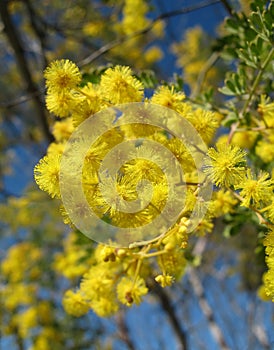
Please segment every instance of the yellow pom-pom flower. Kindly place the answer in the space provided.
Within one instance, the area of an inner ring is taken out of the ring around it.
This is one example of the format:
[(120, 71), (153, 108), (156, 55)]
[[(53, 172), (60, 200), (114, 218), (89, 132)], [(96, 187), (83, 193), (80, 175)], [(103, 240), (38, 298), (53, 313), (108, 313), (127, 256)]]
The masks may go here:
[(162, 59), (163, 55), (163, 54), (162, 50), (158, 47), (157, 46), (153, 46), (151, 47), (145, 51), (144, 56), (146, 62), (150, 64), (158, 61)]
[(265, 252), (266, 256), (265, 260), (268, 267), (268, 271), (264, 274), (263, 279), (263, 285), (265, 289), (264, 289), (266, 296), (274, 302), (274, 232), (272, 229), (267, 235), (264, 240)]
[(84, 299), (82, 295), (78, 290), (78, 292), (74, 292), (70, 290), (68, 290), (64, 295), (63, 302), (63, 306), (65, 310), (67, 313), (76, 317), (80, 317), (87, 313), (89, 310), (89, 306), (87, 302)]
[(256, 154), (266, 163), (269, 163), (273, 161), (274, 157), (274, 137), (273, 130), (271, 129), (268, 136), (266, 137), (265, 137), (258, 142), (255, 149)]
[(258, 112), (262, 115), (266, 122), (269, 127), (273, 127), (274, 125), (273, 119), (274, 113), (274, 103), (270, 98), (265, 95), (261, 95), (261, 100), (258, 106)]
[(140, 304), (141, 300), (141, 297), (147, 294), (148, 290), (148, 289), (145, 284), (145, 282), (143, 278), (137, 277), (136, 281), (134, 283), (132, 279), (127, 277), (123, 277), (117, 286), (117, 295), (120, 302), (130, 307), (133, 303)]
[(240, 195), (242, 196), (244, 200), (241, 204), (243, 206), (249, 207), (249, 205), (257, 205), (261, 202), (268, 202), (271, 198), (271, 196), (274, 184), (273, 180), (269, 178), (269, 173), (263, 172), (258, 176), (257, 180), (253, 177), (250, 170), (248, 170), (246, 178), (234, 187), (237, 189), (241, 189)]
[(63, 60), (58, 60), (54, 61), (45, 69), (44, 76), (46, 80), (46, 86), (50, 92), (60, 92), (74, 88), (81, 82), (81, 74), (76, 64), (66, 59), (61, 59)]
[(56, 140), (56, 141), (61, 142), (68, 139), (71, 135), (74, 129), (73, 124), (72, 118), (67, 118), (67, 119), (60, 121), (56, 121), (54, 125), (53, 126), (53, 132), (52, 132)]
[(258, 296), (261, 300), (266, 301), (271, 301), (271, 296), (269, 295), (267, 295), (266, 287), (265, 286), (266, 281), (267, 283), (266, 279), (268, 276), (267, 277), (267, 273), (268, 272), (264, 273), (262, 278), (263, 284), (258, 288), (257, 293)]
[(46, 106), (49, 111), (62, 118), (62, 117), (66, 117), (70, 115), (73, 110), (75, 110), (76, 106), (80, 103), (81, 99), (78, 98), (73, 96), (68, 90), (68, 92), (64, 92), (58, 93), (54, 91), (49, 93), (46, 97)]
[(159, 88), (154, 94), (151, 99), (152, 103), (161, 105), (168, 108), (172, 109), (178, 112), (179, 113), (183, 113), (184, 109), (188, 109), (187, 107), (188, 105), (184, 102), (185, 98), (185, 94), (183, 92), (179, 92), (175, 91), (173, 85), (170, 89), (168, 86), (160, 86)]
[(246, 167), (245, 152), (238, 147), (222, 143), (217, 146), (217, 149), (211, 148), (209, 149), (208, 153), (210, 160), (206, 160), (206, 166), (205, 171), (209, 176), (210, 180), (214, 182), (218, 186), (222, 186), (229, 187), (237, 184), (243, 180), (246, 172)]
[(186, 118), (190, 121), (206, 143), (210, 142), (219, 124), (215, 113), (210, 111), (204, 110), (200, 108), (198, 108), (198, 109), (186, 115)]
[(132, 72), (130, 68), (125, 66), (120, 66), (118, 65), (113, 68), (109, 68), (102, 76), (101, 81), (101, 87), (104, 92), (105, 98), (114, 104), (126, 103), (131, 102), (138, 102), (142, 100), (143, 96), (143, 84), (133, 76)]
[(40, 189), (48, 193), (52, 198), (56, 197), (60, 197), (59, 178), (60, 162), (60, 158), (61, 158), (59, 154), (49, 154), (42, 158), (39, 162), (34, 169), (34, 174), (35, 180), (38, 185)]
[(228, 213), (232, 213), (238, 202), (238, 200), (234, 198), (230, 192), (223, 189), (220, 190), (216, 192), (214, 192), (212, 201), (210, 203), (209, 209), (211, 214), (215, 217), (218, 217)]
[(32, 306), (20, 313), (15, 316), (15, 321), (18, 325), (19, 333), (22, 338), (26, 338), (30, 335), (31, 329), (37, 326), (38, 320), (38, 311), (36, 307)]

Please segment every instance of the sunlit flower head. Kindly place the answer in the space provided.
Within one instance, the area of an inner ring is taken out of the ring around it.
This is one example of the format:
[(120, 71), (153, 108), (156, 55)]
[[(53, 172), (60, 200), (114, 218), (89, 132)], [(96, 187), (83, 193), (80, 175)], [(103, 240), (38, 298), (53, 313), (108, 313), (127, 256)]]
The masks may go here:
[(161, 105), (168, 108), (172, 109), (178, 112), (182, 112), (184, 110), (185, 106), (186, 105), (184, 101), (185, 99), (185, 94), (182, 92), (175, 91), (174, 87), (169, 88), (168, 86), (160, 86), (159, 88), (154, 94), (151, 99), (151, 102), (157, 104)]
[(240, 194), (244, 199), (241, 205), (247, 207), (250, 205), (257, 205), (261, 202), (267, 202), (270, 200), (273, 190), (274, 182), (270, 177), (268, 173), (264, 172), (260, 173), (257, 179), (252, 175), (250, 170), (247, 171), (247, 177), (242, 180), (239, 184), (234, 187), (237, 189), (241, 189)]
[(46, 191), (52, 198), (56, 197), (60, 197), (59, 178), (60, 162), (61, 156), (58, 154), (50, 154), (41, 159), (34, 169), (34, 174), (35, 180), (41, 190)]
[(200, 108), (198, 108), (198, 109), (186, 115), (186, 118), (190, 121), (206, 143), (210, 142), (219, 124), (215, 113), (211, 111), (204, 110)]
[(267, 123), (267, 125), (273, 127), (274, 123), (273, 124), (274, 110), (274, 102), (268, 97), (266, 95), (262, 95), (261, 98), (261, 100), (258, 106), (258, 111), (263, 117)]
[(146, 287), (144, 279), (138, 277), (134, 283), (132, 279), (127, 277), (123, 277), (117, 286), (117, 295), (120, 302), (130, 307), (133, 303), (140, 304), (141, 300), (141, 297), (147, 294), (148, 290), (148, 288)]
[(64, 120), (60, 121), (56, 121), (53, 126), (53, 130), (52, 132), (56, 140), (56, 141), (60, 142), (69, 139), (69, 138), (73, 131), (74, 130), (72, 118), (67, 118)]
[(125, 66), (115, 66), (114, 68), (110, 68), (102, 75), (101, 82), (101, 87), (104, 92), (105, 98), (114, 104), (133, 102), (140, 102), (143, 97), (143, 84), (139, 80), (134, 77), (130, 68)]
[(220, 190), (215, 192), (214, 192), (212, 200), (209, 207), (210, 212), (214, 217), (218, 217), (228, 213), (234, 212), (234, 210), (238, 202), (239, 201), (235, 198), (233, 196), (230, 192), (223, 189)]
[(67, 117), (74, 109), (79, 102), (76, 98), (74, 98), (70, 92), (62, 93), (64, 92), (58, 93), (53, 92), (46, 95), (46, 106), (49, 111), (57, 116), (62, 117)]
[(66, 59), (61, 59), (63, 60), (58, 60), (54, 61), (46, 68), (44, 72), (44, 76), (46, 80), (46, 87), (51, 91), (61, 92), (67, 90), (74, 88), (81, 82), (81, 74), (76, 64)]
[(63, 300), (63, 306), (66, 312), (76, 317), (78, 317), (82, 316), (88, 312), (89, 310), (89, 306), (87, 302), (84, 299), (80, 291), (74, 292), (68, 289), (65, 294)]
[(208, 152), (209, 159), (206, 160), (206, 166), (205, 171), (209, 176), (210, 180), (214, 182), (218, 186), (222, 186), (229, 187), (237, 184), (244, 179), (246, 171), (246, 167), (245, 152), (238, 147), (222, 143), (218, 145), (216, 151), (214, 148), (210, 148)]

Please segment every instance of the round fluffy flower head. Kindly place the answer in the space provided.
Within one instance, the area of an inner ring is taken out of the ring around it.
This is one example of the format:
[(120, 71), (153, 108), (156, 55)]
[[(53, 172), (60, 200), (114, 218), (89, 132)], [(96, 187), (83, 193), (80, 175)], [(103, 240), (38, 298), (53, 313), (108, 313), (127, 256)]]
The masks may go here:
[(209, 176), (210, 180), (214, 182), (218, 186), (222, 186), (229, 187), (238, 183), (243, 180), (246, 170), (245, 152), (236, 146), (235, 146), (222, 143), (217, 146), (217, 151), (213, 148), (209, 148), (208, 154), (211, 160), (206, 160), (206, 166), (205, 171)]
[(31, 328), (37, 326), (38, 321), (38, 317), (37, 308), (33, 306), (31, 306), (25, 310), (20, 313), (19, 313), (14, 317), (15, 321), (18, 325), (18, 327), (19, 335), (23, 338), (27, 338), (30, 334)]
[(60, 163), (61, 155), (57, 154), (52, 153), (52, 154), (47, 155), (39, 161), (39, 163), (35, 166), (34, 170), (34, 174), (35, 180), (41, 190), (46, 191), (52, 198), (56, 197), (60, 197), (59, 178)]
[(232, 195), (229, 191), (222, 189), (213, 193), (213, 199), (210, 203), (209, 209), (211, 214), (215, 217), (218, 217), (228, 213), (230, 213), (234, 211), (234, 207), (237, 205), (238, 201)]
[(265, 95), (262, 95), (260, 104), (258, 106), (258, 112), (261, 113), (266, 120), (266, 121), (269, 126), (273, 126), (274, 107), (274, 102), (272, 102), (270, 98)]
[(182, 112), (183, 111), (186, 104), (183, 102), (185, 99), (185, 94), (182, 92), (176, 92), (173, 85), (170, 89), (168, 86), (160, 86), (156, 92), (154, 94), (151, 99), (151, 102), (157, 104), (170, 108), (178, 112)]
[(132, 279), (127, 277), (123, 277), (117, 286), (117, 295), (120, 302), (130, 307), (133, 303), (140, 304), (142, 296), (147, 294), (148, 290), (148, 288), (146, 287), (144, 279), (137, 277), (137, 278), (134, 284), (132, 280)]
[(81, 74), (76, 64), (66, 59), (67, 60), (61, 59), (63, 60), (58, 60), (54, 61), (46, 68), (44, 72), (44, 76), (46, 80), (46, 87), (51, 91), (60, 92), (74, 88), (81, 82)]
[(271, 198), (274, 183), (270, 178), (269, 174), (265, 172), (260, 173), (257, 179), (253, 177), (250, 170), (247, 171), (247, 177), (236, 186), (234, 187), (237, 189), (242, 189), (240, 194), (244, 199), (241, 205), (247, 207), (250, 205), (256, 205), (262, 202), (268, 202)]
[(273, 223), (274, 223), (274, 197), (272, 194), (271, 199), (271, 204), (266, 208), (268, 209), (267, 212), (267, 216), (269, 220)]
[(272, 255), (274, 258), (274, 232), (273, 230), (269, 232), (268, 233), (264, 239), (264, 241), (263, 243), (265, 247), (265, 254), (268, 256)]
[(138, 102), (142, 100), (143, 96), (143, 87), (142, 83), (133, 76), (130, 68), (125, 66), (119, 66), (107, 69), (105, 73), (102, 75), (101, 82), (101, 87), (105, 97), (113, 104), (117, 104), (131, 102)]
[(210, 142), (219, 124), (215, 113), (210, 111), (204, 110), (200, 108), (199, 108), (186, 116), (187, 118), (193, 125), (197, 131), (199, 133), (206, 143)]
[(69, 139), (69, 138), (73, 131), (74, 130), (72, 118), (67, 118), (64, 120), (60, 121), (56, 121), (53, 126), (53, 130), (52, 132), (57, 142), (61, 142), (65, 140)]
[(83, 299), (83, 297), (79, 291), (75, 292), (68, 290), (64, 295), (62, 303), (64, 308), (67, 313), (76, 317), (79, 317), (85, 314), (89, 311), (89, 306), (87, 302)]

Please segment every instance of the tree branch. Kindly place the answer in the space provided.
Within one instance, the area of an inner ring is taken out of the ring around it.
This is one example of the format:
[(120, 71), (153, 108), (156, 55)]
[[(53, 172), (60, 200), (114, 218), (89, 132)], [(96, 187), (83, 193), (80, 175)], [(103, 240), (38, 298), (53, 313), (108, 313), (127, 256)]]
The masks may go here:
[(117, 315), (116, 319), (118, 328), (118, 335), (121, 340), (127, 345), (128, 349), (133, 350), (135, 350), (135, 347), (133, 342), (130, 336), (129, 330), (126, 323), (124, 310), (120, 310)]
[(165, 290), (161, 287), (153, 280), (151, 279), (148, 284), (151, 284), (152, 291), (154, 294), (159, 300), (161, 304), (163, 310), (167, 315), (169, 319), (171, 325), (176, 335), (180, 345), (180, 349), (183, 350), (187, 350), (188, 348), (187, 336), (186, 332), (182, 329), (181, 323), (176, 314), (169, 297)]
[[(216, 342), (221, 350), (228, 350), (230, 349), (226, 343), (221, 330), (217, 323), (216, 323), (213, 311), (206, 298), (206, 294), (205, 294), (203, 286), (196, 272), (192, 267), (188, 271), (188, 278), (195, 294), (197, 296), (200, 307), (202, 311), (208, 322), (210, 331)], [(193, 250), (193, 255), (202, 255), (203, 252), (206, 246), (206, 238), (202, 237), (197, 242)]]
[(194, 292), (198, 299), (200, 307), (206, 318), (208, 322), (210, 331), (219, 347), (222, 350), (229, 350), (229, 347), (228, 347), (224, 338), (221, 330), (215, 320), (214, 314), (212, 309), (207, 301), (203, 286), (202, 285), (198, 276), (194, 270), (195, 269), (189, 269), (188, 273), (188, 277), (194, 291)]
[(222, 3), (225, 8), (231, 17), (232, 15), (233, 17), (233, 9), (227, 0), (221, 0)]
[(252, 331), (261, 345), (265, 350), (271, 350), (271, 344), (270, 344), (266, 333), (263, 327), (259, 324), (256, 324), (256, 322), (252, 328)]
[(26, 89), (28, 93), (33, 95), (34, 104), (36, 108), (37, 114), (40, 119), (41, 126), (45, 135), (50, 142), (54, 140), (49, 130), (47, 119), (47, 115), (45, 110), (44, 105), (39, 95), (40, 93), (33, 80), (30, 71), (31, 71), (24, 53), (23, 45), (20, 37), (9, 13), (8, 8), (8, 2), (5, 0), (0, 0), (0, 14), (2, 21), (4, 25), (4, 31), (14, 52), (18, 67), (22, 77), (26, 84)]
[(46, 49), (46, 35), (45, 30), (43, 30), (41, 26), (37, 20), (37, 14), (36, 14), (34, 9), (32, 6), (31, 2), (28, 0), (24, 0), (29, 16), (32, 27), (40, 43), (41, 53), (43, 60), (43, 66), (45, 69), (48, 64), (45, 53)]
[(193, 96), (195, 97), (201, 92), (203, 84), (205, 80), (206, 76), (208, 72), (214, 65), (219, 58), (219, 53), (214, 51), (205, 63), (203, 67), (200, 71), (198, 75), (197, 82), (195, 88), (193, 92)]

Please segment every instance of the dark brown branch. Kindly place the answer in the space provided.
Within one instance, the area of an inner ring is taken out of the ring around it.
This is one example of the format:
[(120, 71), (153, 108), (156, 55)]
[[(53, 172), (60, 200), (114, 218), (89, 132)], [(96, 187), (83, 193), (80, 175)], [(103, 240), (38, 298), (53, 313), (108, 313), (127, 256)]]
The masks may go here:
[(50, 142), (54, 140), (49, 130), (47, 119), (47, 115), (44, 106), (43, 102), (39, 96), (39, 92), (32, 78), (31, 71), (27, 60), (24, 51), (22, 42), (18, 32), (13, 22), (7, 7), (8, 2), (4, 0), (0, 1), (0, 14), (2, 21), (4, 25), (4, 31), (14, 52), (18, 67), (22, 77), (26, 84), (26, 89), (28, 93), (33, 95), (33, 100), (37, 111), (37, 115), (40, 119), (40, 122), (45, 135)]
[(16, 106), (24, 103), (31, 100), (36, 96), (40, 96), (45, 92), (45, 88), (43, 91), (40, 91), (38, 90), (33, 93), (30, 93), (26, 95), (21, 96), (17, 98), (10, 102), (0, 102), (0, 108), (3, 108), (8, 109), (12, 108)]
[(120, 310), (118, 314), (116, 319), (117, 321), (118, 331), (118, 335), (121, 340), (126, 344), (129, 350), (135, 350), (135, 347), (132, 340), (130, 336), (129, 330), (127, 326), (125, 318), (125, 314), (123, 310)]
[[(229, 350), (229, 347), (227, 345), (222, 332), (220, 328), (216, 322), (214, 314), (212, 309), (207, 300), (205, 292), (202, 284), (196, 272), (192, 267), (188, 271), (188, 278), (195, 294), (197, 298), (201, 309), (203, 313), (207, 320), (209, 327), (211, 333), (215, 340), (218, 345), (219, 349), (224, 350)], [(193, 250), (193, 254), (196, 256), (201, 256), (206, 248), (207, 241), (206, 237), (201, 237), (197, 242)]]
[(224, 350), (229, 350), (229, 347), (227, 345), (220, 328), (216, 322), (215, 319), (212, 309), (207, 301), (203, 286), (202, 285), (198, 276), (194, 270), (195, 269), (190, 269), (188, 273), (188, 277), (194, 291), (194, 292), (198, 299), (200, 307), (203, 313), (206, 318), (209, 325), (209, 328), (215, 340), (218, 345), (219, 349)]
[(24, 344), (24, 342), (22, 338), (19, 334), (19, 331), (17, 327), (16, 328), (14, 333), (15, 335), (15, 339), (19, 350), (23, 350), (25, 349)]
[(231, 17), (233, 14), (233, 9), (227, 0), (221, 0), (222, 3), (225, 8)]
[(46, 49), (46, 33), (43, 29), (41, 25), (37, 20), (37, 14), (36, 14), (34, 9), (32, 6), (31, 2), (28, 0), (24, 0), (29, 16), (31, 25), (32, 25), (33, 30), (37, 37), (39, 41), (41, 49), (41, 52), (43, 60), (43, 66), (45, 69), (48, 64), (45, 53)]
[(181, 323), (177, 316), (170, 300), (169, 296), (164, 289), (157, 284), (154, 280), (150, 280), (151, 287), (154, 294), (159, 300), (163, 310), (167, 315), (169, 319), (171, 325), (177, 337), (178, 341), (180, 345), (180, 350), (188, 350), (187, 336), (186, 332), (182, 329)]
[(10, 197), (14, 197), (18, 198), (21, 196), (18, 194), (16, 194), (5, 189), (1, 187), (0, 190), (0, 196), (5, 198), (6, 199)]

